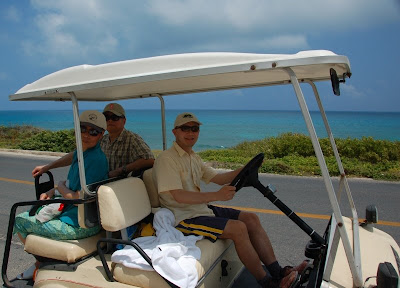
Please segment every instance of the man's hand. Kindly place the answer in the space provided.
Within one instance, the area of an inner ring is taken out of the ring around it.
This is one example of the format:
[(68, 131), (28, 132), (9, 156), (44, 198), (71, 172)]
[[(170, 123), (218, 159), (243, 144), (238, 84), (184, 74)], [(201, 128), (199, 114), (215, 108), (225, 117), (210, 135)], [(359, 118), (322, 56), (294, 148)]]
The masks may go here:
[(122, 175), (122, 167), (116, 169), (115, 170), (109, 171), (108, 175), (110, 179), (111, 178), (117, 177), (121, 175)]
[(221, 201), (226, 201), (230, 200), (234, 197), (236, 189), (236, 187), (228, 185), (225, 186), (223, 186), (218, 192), (217, 190), (218, 200)]

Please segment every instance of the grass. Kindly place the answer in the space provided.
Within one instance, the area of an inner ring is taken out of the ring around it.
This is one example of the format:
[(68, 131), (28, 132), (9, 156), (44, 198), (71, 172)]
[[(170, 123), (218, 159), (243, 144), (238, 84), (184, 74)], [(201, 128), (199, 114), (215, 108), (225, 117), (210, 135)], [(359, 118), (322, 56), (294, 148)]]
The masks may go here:
[[(235, 169), (245, 164), (258, 153), (264, 153), (265, 158), (259, 172), (303, 176), (309, 176), (322, 175), (318, 164), (311, 141), (305, 134), (286, 133), (276, 137), (271, 137), (256, 141), (244, 142), (228, 149), (210, 150), (198, 152), (204, 161), (211, 163), (214, 167), (219, 168)], [(371, 137), (366, 137), (361, 139), (348, 138), (344, 139), (336, 139), (336, 143), (346, 175), (352, 177), (360, 177), (381, 180), (400, 181), (400, 141), (376, 140)], [(0, 148), (63, 152), (69, 152), (75, 148), (74, 130), (49, 131), (29, 126), (20, 126), (8, 127), (0, 126)], [(332, 176), (338, 176), (340, 173), (328, 138), (319, 139), (320, 146), (325, 156), (325, 161)], [(162, 151), (154, 150), (155, 157)]]

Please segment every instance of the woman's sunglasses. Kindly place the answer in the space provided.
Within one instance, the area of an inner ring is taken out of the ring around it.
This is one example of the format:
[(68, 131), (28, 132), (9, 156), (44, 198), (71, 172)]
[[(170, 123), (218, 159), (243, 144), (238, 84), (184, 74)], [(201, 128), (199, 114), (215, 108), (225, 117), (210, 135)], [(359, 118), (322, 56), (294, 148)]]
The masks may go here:
[(105, 114), (106, 121), (110, 120), (110, 119), (115, 122), (124, 117), (121, 116), (118, 116), (114, 114), (108, 115), (110, 114), (106, 115)]
[(188, 131), (197, 132), (200, 130), (199, 126), (188, 126), (184, 125), (182, 126), (176, 127), (176, 129), (180, 129), (184, 132), (190, 132)]
[(88, 127), (84, 126), (80, 125), (81, 133), (86, 133), (86, 132), (91, 136), (97, 136), (102, 133), (102, 132), (95, 129), (89, 129)]

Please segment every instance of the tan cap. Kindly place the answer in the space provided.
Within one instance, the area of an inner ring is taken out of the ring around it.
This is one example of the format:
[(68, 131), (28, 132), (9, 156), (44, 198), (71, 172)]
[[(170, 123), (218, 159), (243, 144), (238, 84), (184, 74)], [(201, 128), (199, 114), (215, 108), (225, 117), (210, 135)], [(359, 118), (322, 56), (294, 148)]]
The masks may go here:
[(125, 111), (123, 107), (120, 104), (116, 103), (110, 103), (104, 108), (103, 113), (108, 112), (110, 112), (118, 116), (124, 116), (125, 118)]
[(96, 129), (100, 131), (104, 131), (107, 129), (107, 125), (105, 116), (100, 112), (95, 110), (88, 110), (83, 112), (82, 112), (79, 118), (81, 124), (87, 125)]
[(185, 112), (186, 113), (182, 113), (177, 116), (174, 124), (174, 128), (177, 127), (181, 126), (189, 122), (195, 122), (199, 124), (199, 125), (203, 125), (202, 124), (193, 113)]

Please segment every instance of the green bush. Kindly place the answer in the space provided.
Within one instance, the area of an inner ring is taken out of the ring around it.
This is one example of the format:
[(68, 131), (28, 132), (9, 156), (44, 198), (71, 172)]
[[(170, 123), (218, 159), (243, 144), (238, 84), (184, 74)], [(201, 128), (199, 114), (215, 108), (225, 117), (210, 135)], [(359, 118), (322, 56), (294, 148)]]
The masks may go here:
[(385, 140), (375, 140), (371, 137), (364, 137), (361, 139), (353, 139), (349, 138), (337, 140), (337, 145), (341, 155), (350, 158), (355, 158), (373, 163), (377, 163), (381, 161), (400, 161), (400, 141), (395, 141), (393, 142)]
[(54, 152), (63, 152), (67, 153), (72, 151), (76, 148), (74, 129), (68, 130), (62, 130), (53, 132), (51, 131), (43, 131), (36, 135), (28, 139), (26, 139), (16, 146), (18, 149), (29, 150), (49, 151)]
[[(260, 152), (264, 153), (265, 158), (259, 172), (280, 174), (299, 175), (321, 175), (321, 171), (310, 139), (307, 135), (289, 133), (285, 133), (277, 137), (272, 137), (257, 141), (246, 141), (232, 148), (223, 150), (213, 150), (203, 151), (199, 153), (204, 160), (213, 163), (213, 166), (217, 167), (233, 169), (246, 163), (253, 157)], [(375, 140), (371, 137), (365, 137), (361, 139), (337, 139), (335, 140), (340, 157), (346, 174), (352, 177), (364, 177), (376, 179), (395, 180), (400, 180), (400, 141)], [(340, 171), (330, 143), (328, 138), (319, 139), (320, 146), (324, 154), (326, 163), (331, 176), (340, 176)]]
[[(302, 134), (286, 133), (275, 137), (271, 137), (256, 141), (247, 141), (229, 149), (201, 151), (199, 153), (203, 160), (218, 168), (235, 169), (245, 164), (258, 153), (264, 153), (265, 158), (259, 172), (294, 175), (322, 175), (311, 141), (308, 136)], [(375, 140), (371, 137), (365, 137), (361, 139), (335, 139), (337, 147), (346, 175), (353, 177), (364, 177), (383, 180), (400, 181), (400, 141)], [(69, 152), (75, 150), (75, 143), (74, 130), (48, 131), (30, 126), (22, 126), (8, 127), (0, 126), (0, 147), (8, 148), (60, 152)], [(341, 175), (328, 138), (318, 139), (325, 157), (325, 161), (331, 176)], [(158, 155), (159, 151), (154, 154)]]
[(26, 139), (28, 139), (37, 134), (43, 131), (43, 129), (31, 126), (26, 125), (18, 126), (14, 126), (8, 127), (1, 125), (0, 128), (0, 147), (7, 148), (16, 148), (16, 145), (20, 143)]

